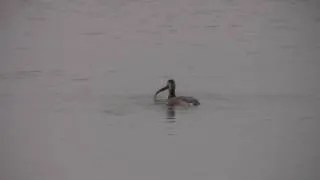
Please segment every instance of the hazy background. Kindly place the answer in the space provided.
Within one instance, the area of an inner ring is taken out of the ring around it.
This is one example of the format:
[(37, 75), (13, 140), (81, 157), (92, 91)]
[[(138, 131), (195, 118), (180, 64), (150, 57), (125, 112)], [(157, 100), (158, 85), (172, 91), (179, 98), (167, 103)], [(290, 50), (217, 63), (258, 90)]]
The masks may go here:
[[(204, 179), (231, 180), (318, 180), (320, 176), (319, 122), (320, 118), (320, 34), (320, 1), (316, 0), (1, 0), (0, 5), (0, 136), (0, 179), (5, 180), (84, 180), (92, 179), (129, 180), (200, 180)], [(169, 77), (176, 80), (178, 94), (194, 96), (201, 102), (201, 106), (189, 110), (177, 109), (174, 120), (167, 120), (165, 107), (153, 104), (152, 95)]]

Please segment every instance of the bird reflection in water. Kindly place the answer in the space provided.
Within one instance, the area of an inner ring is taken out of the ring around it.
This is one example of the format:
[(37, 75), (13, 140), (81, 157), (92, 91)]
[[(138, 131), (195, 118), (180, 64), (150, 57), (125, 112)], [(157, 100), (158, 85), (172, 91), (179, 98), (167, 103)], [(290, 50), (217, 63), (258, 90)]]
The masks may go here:
[(175, 118), (176, 120), (175, 114), (176, 116), (175, 107), (173, 106), (167, 106), (166, 113), (167, 117), (166, 115), (166, 121), (167, 125), (168, 125), (166, 129), (167, 129), (167, 134), (170, 136), (176, 135), (176, 122)]
[(166, 116), (167, 122), (172, 123), (176, 122), (175, 119), (175, 110), (174, 106), (168, 106), (167, 109), (167, 118)]

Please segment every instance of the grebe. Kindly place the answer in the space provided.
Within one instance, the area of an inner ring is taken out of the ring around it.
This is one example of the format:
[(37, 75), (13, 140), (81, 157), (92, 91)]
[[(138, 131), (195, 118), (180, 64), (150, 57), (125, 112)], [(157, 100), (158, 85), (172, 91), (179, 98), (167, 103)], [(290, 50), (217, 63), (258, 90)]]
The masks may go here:
[(196, 99), (192, 97), (180, 96), (177, 97), (175, 93), (175, 91), (176, 85), (174, 80), (173, 79), (169, 79), (166, 86), (158, 90), (154, 95), (154, 100), (157, 101), (157, 96), (159, 93), (168, 89), (169, 92), (168, 96), (167, 105), (170, 106), (188, 106), (192, 105), (196, 106), (200, 105), (200, 102)]

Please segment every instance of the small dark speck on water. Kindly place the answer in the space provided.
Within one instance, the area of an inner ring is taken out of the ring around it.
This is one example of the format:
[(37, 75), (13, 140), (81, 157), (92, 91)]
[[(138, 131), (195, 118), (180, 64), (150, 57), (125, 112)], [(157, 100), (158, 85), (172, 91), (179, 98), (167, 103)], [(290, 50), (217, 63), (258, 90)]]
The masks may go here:
[(171, 33), (173, 33), (177, 32), (177, 29), (169, 29), (170, 34)]
[(177, 135), (175, 133), (168, 133), (169, 136)]
[(205, 26), (205, 28), (215, 28), (220, 26), (218, 25), (208, 25), (210, 26)]
[(43, 71), (39, 70), (31, 70), (29, 71), (22, 71), (20, 72), (29, 73), (41, 73)]
[(102, 112), (110, 115), (118, 116), (122, 116), (125, 114), (111, 110), (105, 110)]
[(269, 121), (274, 120), (272, 118), (268, 117), (267, 117), (262, 120)]
[(91, 36), (100, 36), (105, 34), (102, 32), (85, 32), (87, 33), (83, 33), (82, 35)]
[(246, 55), (250, 56), (251, 55), (256, 55), (260, 53), (257, 51), (248, 51), (247, 53), (246, 51)]
[(303, 121), (306, 120), (312, 120), (313, 118), (314, 117), (307, 116), (306, 117), (302, 117), (299, 119)]
[(28, 48), (26, 47), (17, 47), (16, 50), (23, 51), (28, 50)]
[(28, 17), (27, 20), (34, 21), (45, 21), (48, 20), (44, 17)]
[(72, 79), (72, 81), (86, 81), (90, 79), (87, 78), (76, 78)]

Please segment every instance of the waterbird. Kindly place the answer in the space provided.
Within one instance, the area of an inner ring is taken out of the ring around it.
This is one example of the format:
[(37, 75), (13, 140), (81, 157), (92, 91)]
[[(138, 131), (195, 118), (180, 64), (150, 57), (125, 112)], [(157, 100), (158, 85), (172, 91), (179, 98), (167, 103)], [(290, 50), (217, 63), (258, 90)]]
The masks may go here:
[(192, 97), (184, 96), (176, 96), (175, 90), (176, 88), (176, 84), (174, 79), (169, 79), (167, 82), (166, 86), (165, 86), (157, 91), (154, 95), (154, 101), (157, 102), (157, 95), (161, 92), (167, 90), (169, 91), (168, 95), (167, 104), (169, 106), (185, 106), (183, 107), (194, 105), (192, 106), (196, 106), (200, 105), (200, 102), (196, 99)]

